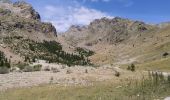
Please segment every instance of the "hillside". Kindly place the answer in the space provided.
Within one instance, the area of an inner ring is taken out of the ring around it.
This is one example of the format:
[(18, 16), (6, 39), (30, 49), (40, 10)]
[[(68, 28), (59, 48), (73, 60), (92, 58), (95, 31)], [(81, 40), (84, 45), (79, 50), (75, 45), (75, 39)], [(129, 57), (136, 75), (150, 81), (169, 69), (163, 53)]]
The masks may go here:
[(91, 59), (93, 63), (100, 65), (109, 64), (116, 64), (120, 65), (124, 64), (133, 63), (139, 64), (156, 60), (158, 60), (162, 59), (162, 57), (163, 53), (168, 52), (170, 51), (169, 47), (168, 49), (169, 43), (170, 27), (168, 23), (162, 23), (158, 25), (154, 25), (143, 23), (145, 22), (135, 21), (118, 17), (116, 17), (112, 19), (105, 18), (99, 19), (97, 19), (90, 23), (90, 25), (82, 27), (78, 26), (74, 26), (70, 27), (70, 29), (62, 35), (62, 38), (66, 38), (64, 42), (70, 45), (70, 47), (82, 47), (88, 49), (89, 49), (95, 52), (95, 55), (91, 56), (90, 59)]
[[(57, 62), (69, 64), (69, 63), (73, 64), (85, 64), (90, 62), (96, 65), (114, 64), (118, 65), (131, 64), (129, 63), (141, 64), (153, 61), (162, 59), (164, 53), (169, 53), (169, 27), (170, 27), (169, 23), (163, 23), (156, 25), (147, 24), (143, 22), (117, 17), (112, 19), (106, 18), (97, 19), (93, 21), (87, 26), (77, 26), (75, 25), (71, 26), (69, 30), (62, 34), (58, 35), (56, 30), (54, 26), (50, 23), (46, 23), (41, 21), (41, 17), (33, 8), (30, 4), (23, 2), (18, 2), (14, 3), (0, 3), (0, 17), (1, 45), (0, 50), (4, 52), (8, 59), (15, 63), (24, 62), (25, 58), (28, 58), (28, 60), (40, 59), (47, 60), (51, 62)], [(52, 44), (52, 47), (47, 46)], [(75, 59), (70, 61), (69, 59)]]
[(74, 54), (72, 53), (68, 53), (62, 50), (62, 46), (61, 44), (57, 42), (57, 32), (54, 26), (50, 23), (42, 22), (39, 13), (35, 11), (31, 5), (25, 2), (16, 2), (14, 3), (0, 3), (0, 41), (1, 47), (0, 45), (0, 50), (5, 53), (5, 56), (12, 61), (13, 64), (22, 63), (20, 62), (25, 62), (29, 63), (39, 59), (48, 61), (49, 62), (53, 62), (62, 63), (70, 65), (80, 64), (80, 65), (84, 64), (89, 64), (90, 62), (88, 59), (81, 55), (75, 52)]
[[(100, 16), (107, 16), (107, 14), (97, 10), (84, 7), (84, 5), (79, 9), (78, 0), (74, 0), (73, 4), (76, 3), (76, 7), (71, 7), (73, 0), (64, 0), (40, 1), (28, 1), (36, 7), (34, 4), (36, 2), (41, 5), (47, 3), (40, 9), (45, 8), (41, 11), (45, 12), (45, 10), (53, 15), (49, 18), (56, 21), (54, 24), (42, 21), (39, 13), (29, 4), (24, 1), (3, 3), (3, 1), (11, 1), (9, 0), (0, 0), (0, 100), (164, 100), (169, 100), (170, 82), (170, 23), (166, 22), (158, 24), (149, 24), (144, 22), (118, 17), (105, 17), (101, 18)], [(83, 4), (87, 2), (96, 3), (102, 2), (102, 5), (112, 1), (110, 0), (83, 0)], [(64, 33), (60, 34), (60, 28), (63, 30), (72, 24), (81, 22), (83, 24), (73, 25)], [(92, 17), (99, 18), (94, 16), (99, 16), (100, 19), (91, 20), (89, 25), (84, 26)], [(61, 4), (61, 8), (55, 7), (55, 3)], [(126, 3), (122, 0), (117, 0), (120, 2)], [(44, 14), (43, 19), (48, 15)], [(45, 5), (49, 3), (52, 5)]]

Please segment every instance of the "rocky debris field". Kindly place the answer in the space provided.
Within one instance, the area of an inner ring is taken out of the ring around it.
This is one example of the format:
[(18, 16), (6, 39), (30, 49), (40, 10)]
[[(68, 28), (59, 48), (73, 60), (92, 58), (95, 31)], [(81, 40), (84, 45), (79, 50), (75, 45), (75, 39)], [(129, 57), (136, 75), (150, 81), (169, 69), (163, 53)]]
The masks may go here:
[[(116, 78), (115, 75), (115, 69), (108, 67), (99, 67), (99, 68), (79, 66), (72, 67), (68, 67), (63, 65), (54, 64), (42, 63), (41, 64), (43, 65), (42, 69), (43, 71), (31, 72), (12, 72), (8, 74), (0, 74), (0, 90), (2, 91), (11, 88), (29, 87), (34, 86), (49, 84), (55, 84), (67, 86), (68, 85), (83, 85), (87, 86), (89, 85), (93, 85), (93, 82), (100, 81), (110, 80), (111, 79)], [(36, 63), (36, 64), (40, 64), (40, 63)], [(45, 71), (43, 70), (47, 70)], [(51, 70), (48, 70), (49, 69)]]

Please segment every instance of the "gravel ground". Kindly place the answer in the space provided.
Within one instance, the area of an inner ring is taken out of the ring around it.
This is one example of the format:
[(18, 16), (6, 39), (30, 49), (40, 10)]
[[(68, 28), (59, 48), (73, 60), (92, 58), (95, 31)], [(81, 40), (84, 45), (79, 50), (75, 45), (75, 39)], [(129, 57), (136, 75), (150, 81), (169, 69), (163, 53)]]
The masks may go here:
[[(21, 72), (15, 72), (7, 74), (0, 74), (0, 91), (2, 91), (11, 88), (25, 87), (36, 86), (43, 84), (48, 84), (53, 83), (51, 84), (68, 85), (92, 85), (94, 81), (103, 81), (115, 78), (114, 74), (115, 72), (114, 70), (107, 68), (102, 67), (97, 69), (92, 67), (81, 67), (81, 66), (61, 68), (63, 67), (61, 65), (51, 64), (50, 65), (44, 64), (43, 67), (49, 66), (50, 67), (54, 67), (58, 68), (59, 72), (55, 73), (51, 72), (53, 71), (48, 71), (30, 72), (25, 72), (19, 73)], [(67, 73), (68, 69), (70, 73), (69, 74)]]

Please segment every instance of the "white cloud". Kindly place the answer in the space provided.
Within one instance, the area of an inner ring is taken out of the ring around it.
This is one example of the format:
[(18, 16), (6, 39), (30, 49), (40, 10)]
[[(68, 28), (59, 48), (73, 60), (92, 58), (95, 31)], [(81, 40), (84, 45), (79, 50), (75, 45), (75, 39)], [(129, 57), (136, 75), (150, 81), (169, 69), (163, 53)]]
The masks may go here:
[(71, 25), (87, 25), (92, 21), (95, 19), (98, 19), (103, 17), (107, 17), (112, 18), (110, 17), (114, 18), (111, 16), (110, 16), (107, 14), (103, 12), (93, 9), (88, 8), (83, 6), (76, 6), (78, 7), (72, 6), (65, 7), (61, 6), (57, 6), (57, 7), (50, 5), (47, 6), (46, 5), (42, 12), (41, 13), (43, 17), (44, 20), (50, 22), (52, 22), (55, 27), (56, 27), (57, 31), (62, 32), (66, 31)]

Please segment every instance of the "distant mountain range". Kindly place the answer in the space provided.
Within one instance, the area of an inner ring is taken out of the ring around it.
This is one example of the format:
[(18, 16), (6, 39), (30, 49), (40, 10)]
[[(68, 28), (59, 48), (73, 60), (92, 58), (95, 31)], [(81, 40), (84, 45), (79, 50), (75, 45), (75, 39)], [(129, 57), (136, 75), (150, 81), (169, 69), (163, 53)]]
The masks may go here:
[[(46, 23), (42, 22), (39, 14), (35, 11), (31, 5), (24, 2), (18, 2), (14, 3), (0, 3), (0, 50), (4, 52), (6, 56), (10, 59), (15, 63), (24, 62), (23, 58), (27, 57), (31, 59), (35, 58), (53, 61), (61, 63), (70, 64), (79, 64), (83, 65), (92, 63), (97, 65), (110, 64), (120, 64), (135, 63), (139, 64), (162, 59), (162, 54), (166, 52), (169, 53), (170, 51), (170, 26), (169, 22), (156, 25), (151, 25), (140, 21), (136, 21), (118, 17), (112, 19), (106, 18), (97, 19), (93, 21), (87, 26), (78, 26), (74, 25), (70, 27), (68, 31), (62, 34), (57, 34), (57, 31), (54, 26), (50, 23)], [(84, 57), (88, 54), (89, 56)]]

